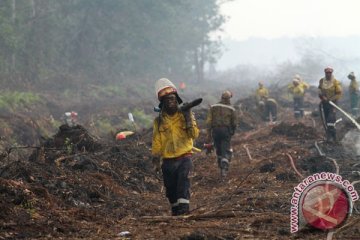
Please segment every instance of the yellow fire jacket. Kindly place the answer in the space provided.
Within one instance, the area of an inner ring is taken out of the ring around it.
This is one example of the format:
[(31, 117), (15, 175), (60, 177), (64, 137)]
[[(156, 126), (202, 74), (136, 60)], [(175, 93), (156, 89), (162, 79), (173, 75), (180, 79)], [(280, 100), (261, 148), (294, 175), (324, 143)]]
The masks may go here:
[(358, 94), (359, 91), (359, 87), (358, 82), (354, 79), (355, 80), (351, 80), (351, 82), (349, 86), (349, 90), (350, 94)]
[(199, 134), (199, 130), (196, 124), (196, 120), (192, 114), (192, 123), (193, 127), (186, 129), (186, 124), (184, 116), (181, 112), (177, 112), (172, 117), (164, 113), (161, 117), (159, 126), (159, 117), (154, 120), (153, 128), (152, 149), (152, 155), (164, 158), (176, 158), (188, 153), (192, 153), (193, 144), (193, 140), (197, 138)]
[(339, 100), (342, 96), (342, 90), (341, 83), (337, 80), (334, 77), (333, 79), (329, 81), (323, 78), (321, 80), (320, 78), (318, 89), (319, 87), (319, 95), (321, 96), (325, 96), (328, 100), (335, 101)]
[(235, 108), (233, 107), (229, 104), (225, 104), (221, 102), (211, 106), (207, 116), (206, 122), (208, 130), (209, 129), (211, 129), (215, 127), (228, 127), (232, 130), (234, 131), (236, 127), (237, 118)]
[(268, 89), (267, 89), (264, 87), (259, 87), (256, 91), (256, 97), (257, 101), (259, 101), (263, 99), (263, 98), (267, 98), (269, 95)]
[(305, 90), (310, 86), (307, 83), (303, 82), (302, 82), (296, 86), (292, 83), (288, 86), (288, 89), (291, 94), (295, 97), (303, 97), (305, 93)]

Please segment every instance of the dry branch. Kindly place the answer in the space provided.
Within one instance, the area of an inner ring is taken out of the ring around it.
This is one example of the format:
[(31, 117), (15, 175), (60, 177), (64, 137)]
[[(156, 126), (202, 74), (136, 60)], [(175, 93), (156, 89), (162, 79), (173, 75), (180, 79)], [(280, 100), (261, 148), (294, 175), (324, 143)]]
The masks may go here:
[(194, 215), (174, 216), (144, 216), (140, 218), (143, 220), (153, 222), (166, 222), (174, 220), (192, 220), (211, 219), (216, 219), (231, 218), (236, 217), (236, 214), (232, 211), (220, 211), (216, 212), (212, 212), (201, 214)]
[(299, 177), (300, 176), (301, 178), (305, 178), (304, 177), (297, 169), (295, 165), (294, 161), (292, 157), (289, 153), (286, 153), (286, 154), (288, 157), (290, 161), (292, 167)]

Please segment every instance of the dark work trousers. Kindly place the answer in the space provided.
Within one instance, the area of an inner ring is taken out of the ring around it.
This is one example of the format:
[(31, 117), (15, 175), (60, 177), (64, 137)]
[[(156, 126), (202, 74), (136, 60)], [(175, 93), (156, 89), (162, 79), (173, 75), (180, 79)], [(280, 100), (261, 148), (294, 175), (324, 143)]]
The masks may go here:
[(189, 204), (190, 194), (190, 181), (188, 176), (192, 168), (192, 162), (190, 157), (182, 157), (184, 158), (170, 159), (164, 159), (162, 166), (163, 179), (166, 190), (166, 196), (173, 207), (178, 205), (182, 203), (186, 203)]
[(331, 138), (333, 138), (333, 140), (336, 140), (336, 128), (335, 130), (336, 115), (335, 108), (329, 103), (330, 102), (324, 101), (321, 103), (324, 113), (326, 128), (326, 132), (328, 140)]
[(212, 129), (212, 135), (214, 142), (219, 167), (221, 168), (221, 159), (224, 158), (228, 160), (229, 161), (231, 161), (232, 154), (231, 149), (231, 139), (232, 135), (229, 127), (216, 127)]
[(265, 104), (265, 116), (264, 116), (266, 121), (270, 121), (270, 114), (271, 112), (272, 120), (275, 121), (277, 120), (277, 106), (274, 102), (268, 101)]
[(359, 95), (355, 93), (351, 93), (350, 96), (351, 109), (352, 111), (353, 116), (357, 117), (359, 113), (358, 103), (359, 101)]
[(295, 118), (302, 118), (304, 115), (304, 106), (303, 108), (304, 102), (304, 97), (294, 97), (294, 114)]

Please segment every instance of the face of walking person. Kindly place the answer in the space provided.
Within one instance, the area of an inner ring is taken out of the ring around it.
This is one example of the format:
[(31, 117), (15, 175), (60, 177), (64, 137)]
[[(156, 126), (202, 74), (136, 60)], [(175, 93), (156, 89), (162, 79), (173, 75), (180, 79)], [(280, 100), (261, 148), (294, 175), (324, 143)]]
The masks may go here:
[(178, 105), (177, 98), (175, 94), (170, 94), (163, 97), (163, 99), (164, 109), (167, 114), (171, 115), (175, 114), (178, 110)]
[(325, 71), (325, 76), (326, 80), (331, 80), (332, 78), (332, 72), (328, 72), (330, 71), (326, 72)]

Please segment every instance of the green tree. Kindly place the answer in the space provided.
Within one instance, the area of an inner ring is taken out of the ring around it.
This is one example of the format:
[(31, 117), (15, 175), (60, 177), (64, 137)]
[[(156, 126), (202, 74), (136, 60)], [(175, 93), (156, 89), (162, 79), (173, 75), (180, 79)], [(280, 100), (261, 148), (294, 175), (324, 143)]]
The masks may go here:
[(152, 1), (142, 0), (26, 0), (2, 0), (0, 4), (0, 71), (3, 79), (15, 79), (22, 83), (41, 84), (50, 83), (55, 85), (67, 79), (74, 84), (114, 82), (129, 79), (150, 79), (165, 75), (170, 77), (202, 80), (205, 62), (215, 62), (220, 49), (219, 41), (210, 38), (210, 34), (220, 28), (226, 19), (219, 12), (219, 5), (216, 0), (156, 0)]

